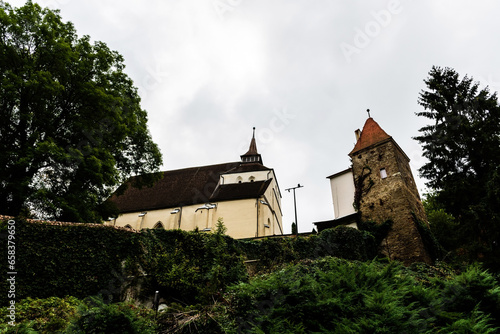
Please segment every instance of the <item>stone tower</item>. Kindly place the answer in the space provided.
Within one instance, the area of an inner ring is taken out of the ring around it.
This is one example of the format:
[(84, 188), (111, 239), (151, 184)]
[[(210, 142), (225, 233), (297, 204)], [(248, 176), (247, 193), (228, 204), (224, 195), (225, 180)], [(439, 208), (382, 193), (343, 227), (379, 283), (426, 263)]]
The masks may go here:
[(392, 227), (383, 243), (381, 251), (391, 259), (399, 260), (406, 264), (417, 262), (431, 263), (432, 261), (425, 247), (415, 218), (423, 222), (427, 222), (425, 213), (410, 167), (408, 157), (391, 136), (386, 133), (370, 116), (365, 123), (362, 131), (355, 130), (357, 141), (354, 148), (349, 154), (352, 161), (352, 170), (355, 186), (354, 205), (360, 214), (361, 221), (374, 221), (381, 223), (390, 219), (393, 223)]

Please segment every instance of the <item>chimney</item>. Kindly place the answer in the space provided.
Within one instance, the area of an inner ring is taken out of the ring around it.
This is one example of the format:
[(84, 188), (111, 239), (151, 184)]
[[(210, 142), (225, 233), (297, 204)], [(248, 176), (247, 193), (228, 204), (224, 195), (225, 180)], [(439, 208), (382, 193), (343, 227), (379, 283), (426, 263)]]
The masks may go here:
[(359, 129), (355, 130), (355, 133), (356, 141), (358, 141), (361, 135), (361, 131), (362, 130)]

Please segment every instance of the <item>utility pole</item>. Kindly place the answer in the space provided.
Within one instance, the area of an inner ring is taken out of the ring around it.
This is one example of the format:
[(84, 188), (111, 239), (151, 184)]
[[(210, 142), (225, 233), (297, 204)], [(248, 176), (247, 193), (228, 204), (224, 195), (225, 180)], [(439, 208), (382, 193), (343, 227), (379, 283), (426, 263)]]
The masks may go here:
[(295, 187), (291, 187), (293, 188), (284, 189), (289, 192), (291, 191), (289, 190), (293, 190), (294, 200), (295, 219), (295, 221), (297, 233), (298, 236), (298, 226), (297, 215), (296, 198), (295, 189), (304, 187), (299, 184)]

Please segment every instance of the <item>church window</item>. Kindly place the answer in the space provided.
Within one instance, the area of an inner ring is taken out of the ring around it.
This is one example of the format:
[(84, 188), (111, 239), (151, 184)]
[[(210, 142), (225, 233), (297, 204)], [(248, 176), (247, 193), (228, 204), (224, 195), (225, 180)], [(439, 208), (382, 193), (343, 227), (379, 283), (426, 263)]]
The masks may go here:
[(238, 183), (242, 183), (242, 179), (243, 180), (241, 176), (238, 176), (237, 179)]
[(385, 168), (381, 168), (380, 171), (380, 175), (382, 179), (388, 178), (387, 177), (387, 173)]
[(161, 221), (158, 221), (153, 228), (156, 229), (164, 229), (164, 227)]
[(254, 182), (255, 181), (255, 177), (254, 176), (250, 176), (249, 179), (250, 182)]

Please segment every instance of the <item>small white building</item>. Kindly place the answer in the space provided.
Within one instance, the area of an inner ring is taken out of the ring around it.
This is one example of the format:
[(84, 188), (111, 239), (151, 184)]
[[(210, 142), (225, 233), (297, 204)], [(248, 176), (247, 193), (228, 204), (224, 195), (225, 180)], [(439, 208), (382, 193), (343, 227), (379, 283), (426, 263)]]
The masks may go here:
[[(354, 197), (355, 193), (354, 178), (352, 168), (348, 168), (348, 169), (332, 175), (327, 178), (331, 181), (330, 182), (334, 211), (334, 219), (340, 221), (344, 221), (347, 219), (353, 219), (353, 215), (357, 212), (354, 206)], [(356, 223), (350, 223), (349, 226), (353, 227), (357, 227)]]

